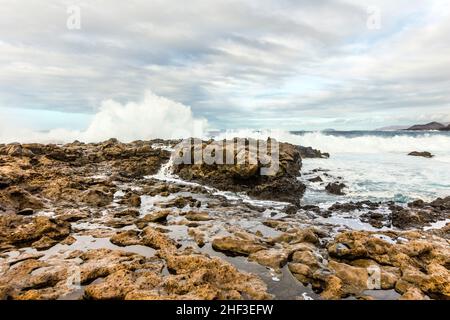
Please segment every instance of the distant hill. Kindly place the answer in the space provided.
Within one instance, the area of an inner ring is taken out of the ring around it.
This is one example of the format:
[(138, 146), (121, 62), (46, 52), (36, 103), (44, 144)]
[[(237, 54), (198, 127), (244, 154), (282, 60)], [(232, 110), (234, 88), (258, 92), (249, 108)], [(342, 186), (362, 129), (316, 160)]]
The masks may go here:
[(422, 130), (444, 130), (447, 128), (444, 124), (436, 122), (431, 122), (426, 124), (420, 125), (414, 125), (404, 130), (413, 130), (417, 131)]
[(376, 131), (394, 131), (403, 130), (407, 129), (407, 126), (385, 126), (387, 127), (384, 127), (380, 128), (374, 130)]
[(441, 131), (450, 131), (450, 125), (449, 123), (446, 127), (439, 129)]

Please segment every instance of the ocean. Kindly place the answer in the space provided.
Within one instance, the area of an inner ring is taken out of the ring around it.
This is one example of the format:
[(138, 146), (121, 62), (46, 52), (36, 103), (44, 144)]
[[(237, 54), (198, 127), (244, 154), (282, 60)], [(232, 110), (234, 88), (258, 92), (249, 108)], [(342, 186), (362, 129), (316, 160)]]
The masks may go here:
[[(300, 178), (307, 184), (307, 190), (303, 198), (304, 204), (318, 204), (325, 206), (337, 202), (366, 200), (377, 201), (394, 201), (400, 203), (405, 203), (417, 199), (428, 201), (436, 198), (450, 195), (450, 132), (398, 131), (322, 131), (318, 132), (304, 131), (256, 130), (234, 130), (216, 134), (215, 138), (249, 137), (265, 139), (269, 136), (285, 142), (312, 147), (331, 154), (330, 159), (303, 159), (303, 165)], [(338, 177), (347, 186), (345, 196), (336, 196), (323, 192), (325, 184), (329, 181), (335, 181)], [(413, 151), (429, 151), (435, 156), (430, 159), (406, 155)], [(323, 179), (323, 183), (314, 183), (307, 180), (318, 175)], [(319, 168), (324, 171), (315, 172), (311, 171)]]

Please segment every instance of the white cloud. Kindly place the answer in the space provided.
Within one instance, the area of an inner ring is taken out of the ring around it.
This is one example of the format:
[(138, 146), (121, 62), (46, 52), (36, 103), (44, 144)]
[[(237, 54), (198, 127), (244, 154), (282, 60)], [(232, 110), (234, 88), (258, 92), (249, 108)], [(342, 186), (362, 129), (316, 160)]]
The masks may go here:
[(99, 110), (93, 117), (86, 130), (70, 130), (63, 128), (58, 128), (45, 132), (33, 130), (23, 123), (25, 119), (13, 118), (9, 116), (1, 117), (0, 136), (0, 142), (56, 142), (60, 143), (78, 140), (86, 142), (98, 142), (114, 137), (125, 142), (142, 139), (151, 139), (156, 138), (175, 139), (187, 137), (203, 137), (207, 124), (207, 120), (194, 117), (189, 107), (166, 98), (158, 96), (148, 90), (140, 102), (131, 102), (124, 104), (111, 100), (104, 101)]
[[(347, 119), (344, 126), (362, 128), (366, 124), (361, 120), (382, 115), (388, 125), (389, 119), (402, 118), (413, 123), (428, 114), (447, 114), (450, 108), (450, 64), (448, 58), (450, 54), (450, 4), (444, 0), (422, 2), (377, 0), (285, 0), (207, 1), (195, 0), (183, 3), (175, 0), (95, 1), (81, 0), (73, 1), (51, 0), (39, 2), (20, 0), (0, 0), (0, 69), (0, 107), (43, 109), (95, 114), (102, 102), (111, 99), (125, 106), (126, 101), (137, 100), (148, 87), (157, 94), (191, 106), (194, 114), (208, 118), (214, 126), (230, 128), (245, 125), (251, 127), (284, 127), (290, 129), (304, 129), (297, 126), (324, 122), (317, 119)], [(81, 6), (82, 29), (73, 31), (66, 29), (67, 6), (74, 4)], [(366, 24), (368, 6), (378, 6), (381, 11), (381, 30), (368, 30)]]

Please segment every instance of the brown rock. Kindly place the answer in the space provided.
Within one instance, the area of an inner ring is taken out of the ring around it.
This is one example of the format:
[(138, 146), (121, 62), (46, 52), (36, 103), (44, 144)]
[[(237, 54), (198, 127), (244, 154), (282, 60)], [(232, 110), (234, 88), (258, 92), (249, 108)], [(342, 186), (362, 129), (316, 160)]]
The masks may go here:
[(203, 212), (189, 211), (190, 212), (186, 213), (185, 218), (191, 221), (206, 221), (211, 220), (211, 218), (207, 212)]
[(227, 253), (231, 255), (242, 255), (246, 256), (261, 250), (265, 249), (265, 246), (259, 243), (250, 240), (246, 240), (228, 236), (220, 238), (215, 238), (212, 242), (212, 246), (214, 250), (223, 252)]
[(255, 261), (261, 265), (270, 267), (276, 270), (278, 270), (286, 264), (288, 260), (288, 253), (283, 250), (271, 249), (264, 250), (260, 250), (249, 255), (249, 261)]

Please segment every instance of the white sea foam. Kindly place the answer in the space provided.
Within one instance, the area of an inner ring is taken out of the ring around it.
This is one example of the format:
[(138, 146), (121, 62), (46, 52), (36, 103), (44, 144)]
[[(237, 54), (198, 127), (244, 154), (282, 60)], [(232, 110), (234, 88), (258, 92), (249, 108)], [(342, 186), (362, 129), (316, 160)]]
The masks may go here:
[(0, 122), (0, 142), (41, 142), (45, 143), (52, 142), (62, 143), (77, 140), (88, 142), (96, 142), (109, 139), (114, 137), (124, 142), (128, 142), (133, 140), (158, 138), (173, 139), (193, 136), (202, 137), (207, 126), (207, 120), (194, 117), (190, 107), (147, 91), (142, 100), (123, 104), (112, 100), (103, 101), (98, 111), (93, 117), (88, 127), (84, 130), (70, 130), (63, 128), (54, 129), (47, 132), (37, 132), (25, 124), (31, 120), (7, 118)]
[(450, 162), (450, 135), (444, 133), (426, 134), (417, 136), (401, 134), (381, 136), (374, 134), (367, 133), (361, 136), (356, 137), (336, 135), (332, 133), (316, 132), (308, 132), (299, 134), (295, 134), (281, 130), (265, 130), (259, 131), (246, 129), (244, 130), (230, 130), (216, 136), (218, 139), (238, 137), (248, 137), (260, 139), (274, 138), (281, 142), (287, 142), (304, 146), (311, 146), (324, 152), (335, 153), (404, 153), (414, 151), (427, 151), (437, 154), (436, 160)]

